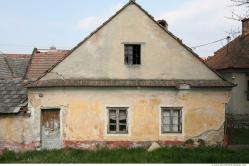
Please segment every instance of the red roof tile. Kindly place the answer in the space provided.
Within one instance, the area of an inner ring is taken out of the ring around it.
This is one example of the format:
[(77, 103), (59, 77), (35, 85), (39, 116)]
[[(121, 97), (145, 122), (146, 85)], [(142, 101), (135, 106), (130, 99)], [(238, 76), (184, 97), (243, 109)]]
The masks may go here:
[(206, 60), (207, 64), (212, 68), (217, 70), (228, 69), (248, 69), (249, 67), (249, 35), (243, 36), (241, 35), (216, 52), (214, 56)]
[(35, 80), (41, 76), (43, 74), (55, 64), (66, 55), (68, 51), (66, 50), (39, 50), (35, 49), (32, 55), (31, 60), (28, 67), (25, 77), (25, 79), (31, 80)]

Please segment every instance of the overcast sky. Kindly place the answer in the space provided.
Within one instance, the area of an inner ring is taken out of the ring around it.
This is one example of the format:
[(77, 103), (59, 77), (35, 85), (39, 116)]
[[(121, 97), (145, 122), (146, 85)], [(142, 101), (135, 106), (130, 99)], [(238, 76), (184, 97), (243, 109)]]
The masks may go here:
[[(34, 47), (41, 48), (46, 48), (53, 46), (62, 49), (71, 49), (98, 26), (112, 15), (125, 4), (129, 0), (40, 0), (0, 0), (0, 51), (4, 53), (31, 53)], [(228, 36), (230, 31), (241, 31), (241, 22), (225, 18), (230, 17), (233, 10), (244, 13), (246, 9), (238, 9), (231, 7), (231, 0), (136, 0), (141, 6), (157, 19), (165, 19), (169, 25), (169, 30), (182, 40), (186, 44), (191, 47), (215, 41)], [(201, 56), (210, 56), (219, 48), (226, 44), (226, 40), (215, 44), (193, 50)]]

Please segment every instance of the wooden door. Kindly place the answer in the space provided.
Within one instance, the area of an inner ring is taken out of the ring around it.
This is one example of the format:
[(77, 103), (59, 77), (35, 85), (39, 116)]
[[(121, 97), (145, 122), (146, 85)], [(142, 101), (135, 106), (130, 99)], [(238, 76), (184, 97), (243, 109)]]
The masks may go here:
[(61, 148), (60, 131), (60, 110), (58, 109), (44, 109), (43, 111), (42, 109), (41, 126), (41, 138), (42, 148), (45, 149), (57, 149)]

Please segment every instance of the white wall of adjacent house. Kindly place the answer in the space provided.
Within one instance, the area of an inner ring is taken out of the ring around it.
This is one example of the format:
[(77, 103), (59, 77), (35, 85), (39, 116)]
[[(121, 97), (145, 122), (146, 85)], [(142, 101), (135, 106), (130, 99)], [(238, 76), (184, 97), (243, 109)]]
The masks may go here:
[[(93, 35), (73, 52), (63, 61), (48, 74), (42, 78), (43, 80), (54, 79), (168, 79), (207, 80), (216, 80), (221, 79), (188, 50), (184, 47), (175, 39), (167, 33), (147, 15), (135, 5), (130, 5), (115, 17), (107, 24)], [(141, 65), (125, 65), (124, 60), (124, 44), (141, 44)]]
[(249, 76), (245, 73), (223, 73), (222, 75), (228, 80), (233, 83), (238, 85), (232, 89), (232, 92), (231, 99), (228, 105), (228, 110), (230, 113), (239, 114), (249, 114), (249, 101), (247, 98), (248, 84)]

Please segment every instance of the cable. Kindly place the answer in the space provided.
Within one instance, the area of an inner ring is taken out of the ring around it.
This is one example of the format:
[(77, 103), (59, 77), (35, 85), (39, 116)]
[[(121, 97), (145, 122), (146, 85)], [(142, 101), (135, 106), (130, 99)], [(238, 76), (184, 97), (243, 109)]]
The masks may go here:
[(213, 44), (220, 42), (224, 40), (230, 41), (231, 37), (229, 36), (225, 37), (227, 38), (223, 38), (209, 43), (198, 45), (190, 48), (194, 49), (205, 46)]

